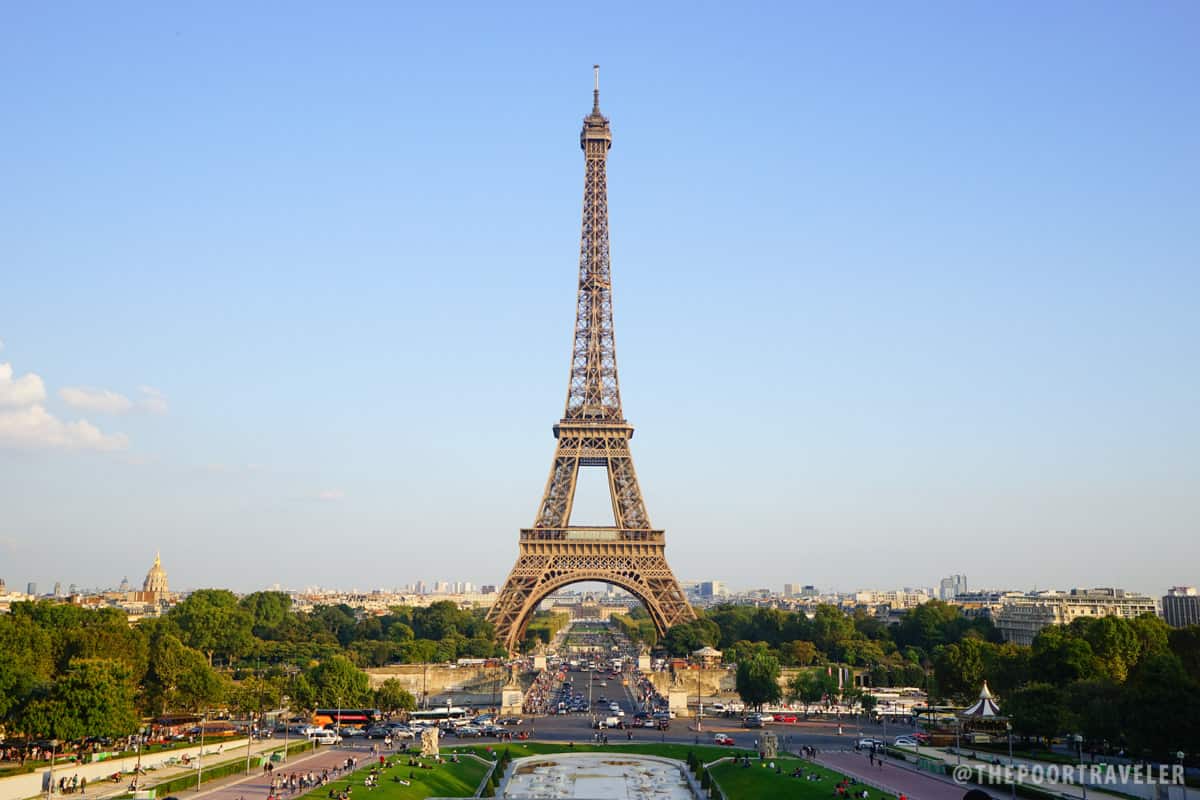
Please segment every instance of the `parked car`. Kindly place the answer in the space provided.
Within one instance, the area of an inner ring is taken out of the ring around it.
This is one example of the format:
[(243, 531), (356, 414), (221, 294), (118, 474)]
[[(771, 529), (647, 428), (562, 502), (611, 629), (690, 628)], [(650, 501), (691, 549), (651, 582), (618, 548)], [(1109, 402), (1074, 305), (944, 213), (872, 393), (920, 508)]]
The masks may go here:
[(507, 726), (520, 726), (524, 721), (519, 717), (513, 717), (504, 717), (498, 720), (496, 724)]
[(745, 718), (742, 725), (747, 728), (760, 728), (764, 727), (764, 718), (760, 715), (752, 715)]
[(894, 745), (900, 747), (916, 747), (919, 741), (912, 736), (906, 735), (895, 737)]
[(391, 735), (392, 729), (385, 726), (374, 726), (366, 730), (366, 737), (369, 739), (384, 739)]
[(714, 736), (714, 744), (724, 746), (732, 746), (735, 744), (733, 738), (727, 734), (719, 733)]
[(867, 749), (867, 750), (881, 748), (886, 744), (881, 740), (873, 738), (862, 738), (857, 741), (856, 745), (856, 749), (862, 750)]
[(797, 717), (793, 714), (780, 714), (774, 716), (774, 722), (779, 723), (788, 723), (788, 724), (797, 722)]

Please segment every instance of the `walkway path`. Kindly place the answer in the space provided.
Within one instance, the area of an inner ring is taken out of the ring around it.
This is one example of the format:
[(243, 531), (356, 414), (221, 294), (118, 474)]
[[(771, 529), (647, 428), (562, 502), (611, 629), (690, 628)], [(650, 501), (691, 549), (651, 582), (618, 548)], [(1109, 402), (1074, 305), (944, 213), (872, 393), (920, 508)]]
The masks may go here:
[(874, 785), (898, 796), (902, 793), (912, 800), (960, 800), (968, 789), (946, 780), (939, 779), (931, 775), (895, 766), (894, 762), (887, 762), (882, 767), (870, 765), (867, 755), (854, 752), (837, 752), (821, 751), (817, 759), (818, 763), (866, 783)]

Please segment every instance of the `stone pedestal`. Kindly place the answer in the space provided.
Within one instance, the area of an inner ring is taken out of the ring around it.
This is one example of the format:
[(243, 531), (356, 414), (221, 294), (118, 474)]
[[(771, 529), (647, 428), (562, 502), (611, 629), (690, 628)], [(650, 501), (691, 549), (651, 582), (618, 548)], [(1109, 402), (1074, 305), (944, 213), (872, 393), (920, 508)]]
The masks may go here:
[(523, 714), (523, 706), (524, 692), (518, 687), (513, 687), (505, 686), (501, 692), (501, 703), (500, 714), (503, 716), (511, 716)]
[(439, 755), (439, 729), (434, 727), (425, 729), (421, 734), (421, 756), (435, 756)]
[(776, 733), (765, 731), (760, 738), (760, 753), (764, 759), (773, 759), (777, 757), (778, 753), (778, 739)]

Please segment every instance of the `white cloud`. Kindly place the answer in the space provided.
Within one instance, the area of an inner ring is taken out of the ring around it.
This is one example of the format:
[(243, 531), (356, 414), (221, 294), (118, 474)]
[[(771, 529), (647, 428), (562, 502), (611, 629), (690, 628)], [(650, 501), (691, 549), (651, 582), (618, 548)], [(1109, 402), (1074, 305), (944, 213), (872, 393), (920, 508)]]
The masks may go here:
[(329, 489), (318, 492), (314, 497), (318, 500), (326, 502), (337, 502), (343, 500), (345, 497), (345, 492), (340, 489)]
[(160, 415), (168, 413), (168, 405), (164, 393), (153, 387), (143, 386), (138, 388), (142, 396), (137, 402), (118, 392), (104, 389), (81, 387), (65, 387), (59, 391), (59, 395), (66, 404), (76, 409), (97, 413), (118, 415), (137, 411), (149, 414)]
[(125, 434), (106, 434), (85, 420), (66, 422), (52, 415), (41, 405), (35, 403), (24, 408), (0, 412), (0, 446), (35, 449), (49, 448), (55, 449), (111, 451), (124, 449), (129, 444)]
[(66, 387), (59, 390), (59, 396), (69, 406), (76, 409), (98, 413), (113, 414), (120, 414), (125, 413), (132, 409), (134, 405), (132, 401), (124, 395), (109, 390), (77, 387)]
[(143, 397), (137, 404), (139, 408), (147, 413), (159, 415), (167, 414), (168, 406), (165, 394), (156, 388), (148, 386), (142, 386), (138, 388), (142, 393)]
[(51, 414), (42, 403), (46, 396), (45, 386), (40, 376), (32, 372), (16, 378), (10, 363), (0, 363), (0, 448), (96, 450), (110, 451), (124, 449), (129, 444), (124, 434), (106, 434), (86, 420), (64, 421)]
[(10, 363), (0, 363), (0, 407), (21, 407), (40, 402), (45, 399), (46, 394), (44, 384), (40, 376), (34, 373), (28, 373), (18, 378), (13, 378), (14, 372)]

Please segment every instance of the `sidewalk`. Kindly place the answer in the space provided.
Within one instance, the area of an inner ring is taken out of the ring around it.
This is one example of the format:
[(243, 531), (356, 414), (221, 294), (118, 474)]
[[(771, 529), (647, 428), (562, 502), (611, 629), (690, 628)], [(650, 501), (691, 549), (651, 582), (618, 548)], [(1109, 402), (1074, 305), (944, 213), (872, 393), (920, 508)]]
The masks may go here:
[[(993, 768), (998, 765), (1002, 768), (1009, 764), (1008, 758), (988, 752), (987, 758), (972, 758), (965, 754), (960, 757), (941, 748), (921, 747), (919, 753), (921, 757), (940, 761), (952, 767), (960, 763), (969, 767)], [(1042, 781), (1036, 785), (1039, 789), (1061, 795), (1082, 798), (1084, 789), (1078, 784), (1074, 783)], [(1088, 795), (1099, 800), (1129, 800), (1120, 794), (1109, 792), (1100, 787), (1089, 784), (1087, 790)], [(1039, 761), (1034, 759), (1015, 757), (1012, 763), (1015, 769), (1037, 766), (1043, 768), (1051, 766), (1050, 762)], [(996, 786), (991, 788), (1000, 791), (1006, 787)], [(913, 748), (903, 748), (912, 752)], [(1060, 768), (1067, 765), (1054, 765)]]
[[(138, 783), (139, 790), (149, 790), (160, 784), (187, 774), (196, 775), (197, 771), (196, 762), (194, 758), (189, 765), (178, 764), (170, 766), (161, 766), (140, 776)], [(244, 744), (236, 747), (224, 747), (218, 744), (211, 749), (206, 745), (201, 764), (204, 769), (237, 760), (246, 759), (246, 748)], [(87, 797), (103, 800), (129, 793), (129, 785), (133, 779), (133, 775), (123, 775), (120, 782), (98, 782), (94, 784), (98, 791), (94, 794), (89, 792)], [(262, 753), (283, 749), (283, 740), (266, 739), (251, 743), (250, 751), (252, 762)], [(291, 739), (289, 745), (298, 740)], [(80, 800), (84, 800), (84, 796), (80, 795)], [(215, 780), (221, 782), (224, 778)], [(207, 786), (207, 782), (200, 785)]]

